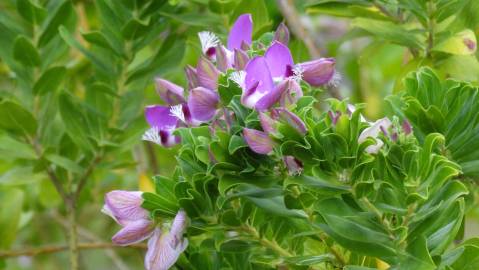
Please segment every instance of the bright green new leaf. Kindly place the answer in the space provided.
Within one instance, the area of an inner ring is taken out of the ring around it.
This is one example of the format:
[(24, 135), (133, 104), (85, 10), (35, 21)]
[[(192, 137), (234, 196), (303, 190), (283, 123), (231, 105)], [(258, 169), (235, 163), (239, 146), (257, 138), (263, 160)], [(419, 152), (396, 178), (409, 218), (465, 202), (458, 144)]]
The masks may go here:
[(444, 52), (456, 55), (468, 55), (473, 54), (476, 50), (477, 46), (477, 42), (475, 34), (472, 30), (466, 29), (462, 31), (455, 34), (434, 46), (432, 50), (437, 51)]

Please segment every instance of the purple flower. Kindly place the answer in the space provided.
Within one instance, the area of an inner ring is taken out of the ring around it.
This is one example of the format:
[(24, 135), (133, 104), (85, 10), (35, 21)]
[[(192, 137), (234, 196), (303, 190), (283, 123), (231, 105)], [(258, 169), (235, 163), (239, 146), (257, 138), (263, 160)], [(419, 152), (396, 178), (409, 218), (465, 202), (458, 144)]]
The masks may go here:
[(242, 99), (241, 99), (244, 106), (257, 109), (259, 111), (263, 111), (267, 110), (280, 100), (281, 96), (289, 89), (290, 85), (289, 80), (284, 80), (275, 86), (272, 75), (265, 57), (258, 56), (250, 60), (245, 69), (246, 74), (244, 81)]
[(390, 128), (392, 124), (390, 120), (386, 117), (381, 119), (380, 119), (375, 122), (369, 127), (363, 130), (359, 136), (358, 139), (358, 143), (360, 144), (367, 140), (366, 139), (370, 137), (376, 140), (376, 143), (373, 145), (369, 145), (365, 150), (367, 153), (374, 154), (378, 153), (380, 149), (384, 144), (384, 142), (376, 137), (380, 136), (379, 135), (381, 131), (385, 131)]
[(307, 131), (306, 125), (304, 123), (298, 116), (284, 108), (274, 108), (271, 113), (273, 117), (273, 119), (282, 121), (291, 127), (303, 136), (306, 135)]
[(303, 169), (303, 165), (301, 161), (297, 159), (293, 156), (284, 156), (283, 159), (283, 161), (290, 175), (300, 175)]
[[(151, 106), (147, 106), (145, 109), (145, 116), (147, 121), (151, 128), (145, 132), (142, 138), (144, 140), (150, 141), (165, 147), (170, 147), (180, 142), (180, 138), (174, 135), (173, 134), (174, 130), (178, 127), (180, 118), (182, 118), (182, 120), (186, 120), (185, 117), (180, 115), (179, 111), (183, 112), (183, 105), (177, 105), (172, 107), (166, 106), (156, 105)], [(173, 112), (177, 112), (178, 115), (174, 115)]]
[(185, 102), (183, 94), (184, 90), (183, 88), (171, 82), (161, 78), (156, 78), (155, 80), (156, 86), (156, 90), (157, 92), (164, 101), (169, 105), (176, 105)]
[(112, 237), (112, 241), (116, 244), (121, 245), (128, 245), (142, 241), (151, 236), (154, 229), (154, 223), (149, 219), (147, 211), (140, 206), (143, 203), (142, 192), (135, 192), (116, 190), (110, 192), (105, 195), (105, 203), (102, 209), (102, 212), (110, 216), (119, 224), (124, 227)]
[(219, 97), (217, 93), (211, 90), (202, 87), (198, 87), (191, 90), (189, 95), (188, 102), (188, 108), (190, 108), (191, 112), (193, 118), (203, 122), (209, 121), (215, 116), (218, 103), (219, 103)]
[(237, 19), (233, 25), (230, 31), (228, 38), (227, 44), (227, 48), (231, 51), (235, 49), (241, 49), (243, 44), (251, 45), (252, 41), (253, 23), (251, 14), (241, 14)]
[(405, 135), (408, 135), (412, 133), (413, 131), (412, 125), (410, 123), (407, 119), (405, 119), (402, 124), (402, 128)]
[(167, 270), (173, 266), (181, 254), (186, 248), (188, 245), (188, 241), (183, 235), (187, 227), (187, 218), (186, 213), (182, 210), (180, 210), (175, 217), (171, 226), (170, 232), (163, 232), (158, 228), (154, 231), (153, 235), (148, 242), (148, 249), (145, 258), (145, 266), (146, 270)]
[[(206, 31), (198, 33), (204, 55), (209, 59), (214, 61), (216, 60), (218, 65), (218, 69), (223, 72), (232, 67), (234, 62), (234, 50), (247, 50), (246, 47), (249, 47), (252, 41), (253, 24), (251, 14), (242, 14), (237, 18), (230, 31), (226, 47), (222, 46), (219, 39), (215, 34)], [(200, 85), (208, 88), (208, 86)]]
[(336, 73), (335, 68), (335, 60), (332, 58), (322, 58), (299, 64), (298, 67), (302, 75), (303, 80), (311, 85), (316, 87), (325, 85), (331, 83), (335, 78)]
[(259, 154), (268, 154), (273, 151), (274, 143), (272, 139), (271, 139), (267, 133), (253, 129), (245, 128), (243, 130), (243, 135), (245, 139), (246, 143), (247, 143), (251, 150)]

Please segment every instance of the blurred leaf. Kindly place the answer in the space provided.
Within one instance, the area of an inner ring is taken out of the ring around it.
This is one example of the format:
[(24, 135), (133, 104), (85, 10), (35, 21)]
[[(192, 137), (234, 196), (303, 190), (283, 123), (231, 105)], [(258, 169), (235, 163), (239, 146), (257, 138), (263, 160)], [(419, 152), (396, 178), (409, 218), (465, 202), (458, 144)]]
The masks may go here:
[(434, 46), (432, 50), (444, 52), (456, 55), (468, 55), (473, 54), (476, 50), (477, 46), (477, 42), (476, 37), (473, 31), (469, 29), (467, 29), (457, 33), (443, 41)]
[(64, 27), (69, 21), (74, 14), (74, 9), (70, 0), (63, 0), (63, 2), (57, 9), (53, 11), (47, 19), (46, 27), (43, 30), (38, 41), (38, 46), (43, 47), (52, 39), (58, 34), (58, 30), (60, 26)]
[(19, 189), (13, 188), (0, 188), (0, 200), (2, 203), (2, 207), (0, 207), (0, 239), (3, 239), (0, 242), (0, 249), (8, 249), (14, 241), (16, 237), (17, 231), (17, 227), (19, 224), (20, 218), (22, 211), (24, 196), (23, 192)]
[(37, 127), (37, 123), (35, 119), (31, 113), (22, 107), (18, 104), (11, 101), (4, 101), (0, 102), (0, 127), (4, 128), (4, 129), (27, 134), (35, 134)]
[(363, 18), (357, 18), (353, 20), (352, 26), (360, 28), (370, 33), (376, 37), (394, 43), (412, 48), (419, 49), (423, 48), (423, 43), (417, 34), (407, 29), (400, 25), (397, 25), (391, 22), (386, 22), (382, 21)]
[(30, 0), (16, 0), (17, 10), (21, 16), (29, 22), (32, 23), (38, 24), (42, 22), (46, 16), (47, 15), (47, 11), (41, 6), (35, 3)]
[(33, 90), (34, 94), (43, 95), (49, 92), (55, 92), (58, 88), (62, 82), (66, 74), (66, 68), (62, 66), (56, 66), (50, 68), (43, 73), (34, 85)]
[(76, 104), (68, 94), (62, 93), (59, 97), (59, 110), (64, 124), (66, 128), (66, 131), (72, 140), (76, 143), (82, 148), (86, 150), (90, 150), (92, 146), (89, 141), (87, 135), (89, 131), (88, 123), (86, 117), (80, 108), (78, 104)]
[(107, 74), (112, 74), (113, 72), (112, 68), (108, 66), (97, 56), (92, 52), (83, 47), (73, 36), (68, 30), (65, 26), (60, 26), (59, 31), (61, 36), (69, 46), (70, 46), (77, 49), (87, 57), (94, 65)]
[(13, 54), (15, 59), (23, 64), (23, 65), (28, 66), (39, 66), (41, 62), (39, 53), (32, 43), (24, 36), (18, 36), (15, 40), (13, 50)]
[(59, 166), (65, 169), (70, 172), (79, 174), (83, 172), (83, 168), (77, 164), (73, 161), (65, 157), (54, 154), (49, 154), (45, 156), (45, 158), (54, 164)]
[(33, 148), (29, 145), (19, 141), (3, 133), (0, 133), (0, 154), (11, 157), (15, 158), (36, 159), (37, 156)]

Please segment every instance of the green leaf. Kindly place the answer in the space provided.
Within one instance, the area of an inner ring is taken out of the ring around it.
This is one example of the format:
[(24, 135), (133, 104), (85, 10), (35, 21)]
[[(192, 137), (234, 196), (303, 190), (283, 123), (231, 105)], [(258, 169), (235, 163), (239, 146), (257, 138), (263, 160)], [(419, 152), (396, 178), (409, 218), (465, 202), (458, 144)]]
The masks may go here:
[(60, 35), (67, 44), (72, 47), (75, 48), (85, 55), (94, 65), (107, 74), (109, 74), (113, 73), (112, 68), (108, 67), (100, 58), (90, 51), (88, 50), (79, 43), (73, 36), (66, 27), (62, 26), (61, 25), (59, 29)]
[(92, 147), (88, 139), (87, 135), (89, 131), (88, 123), (85, 115), (78, 104), (76, 104), (68, 94), (62, 93), (59, 97), (59, 111), (67, 132), (71, 139), (77, 144), (83, 148), (88, 150)]
[(104, 48), (113, 52), (119, 56), (123, 56), (124, 54), (122, 47), (119, 45), (109, 41), (109, 39), (102, 32), (98, 31), (90, 31), (92, 32), (82, 33), (82, 37), (87, 41), (100, 47)]
[(284, 260), (290, 264), (301, 265), (312, 265), (327, 262), (333, 262), (335, 259), (334, 255), (330, 254), (321, 254), (323, 255), (307, 256), (302, 256), (289, 257)]
[(247, 198), (257, 206), (265, 211), (273, 214), (279, 216), (293, 218), (307, 218), (307, 214), (301, 210), (294, 210), (286, 208), (282, 196), (273, 197), (269, 198), (264, 198), (247, 196)]
[(232, 135), (230, 141), (229, 140), (228, 150), (231, 155), (232, 155), (238, 150), (242, 148), (248, 147), (248, 146), (243, 138), (237, 135)]
[(73, 161), (65, 157), (54, 154), (47, 154), (45, 157), (46, 159), (54, 164), (59, 166), (65, 169), (70, 172), (78, 174), (83, 173), (84, 169)]
[(18, 158), (33, 159), (31, 160), (38, 158), (32, 146), (19, 141), (3, 133), (0, 133), (0, 154), (8, 155), (9, 157)]
[(33, 90), (34, 94), (39, 95), (43, 95), (49, 92), (55, 92), (58, 88), (63, 80), (66, 74), (66, 68), (62, 66), (55, 66), (57, 67), (52, 67), (45, 71), (34, 85)]
[(18, 104), (11, 101), (5, 101), (0, 102), (0, 127), (10, 131), (28, 134), (35, 134), (37, 127), (37, 123), (35, 119), (31, 113), (22, 107)]
[(58, 30), (60, 26), (64, 27), (64, 25), (68, 25), (69, 21), (74, 14), (74, 9), (70, 0), (65, 0), (58, 8), (51, 13), (52, 14), (48, 19), (46, 26), (42, 32), (39, 39), (38, 44), (40, 48), (45, 46), (51, 39), (58, 35)]
[(382, 21), (363, 18), (358, 18), (353, 21), (352, 25), (355, 27), (360, 28), (370, 33), (378, 38), (394, 43), (412, 48), (419, 49), (423, 48), (423, 44), (417, 34), (391, 22)]
[(20, 15), (29, 22), (32, 23), (37, 24), (41, 23), (44, 19), (46, 17), (47, 13), (46, 9), (35, 3), (34, 3), (30, 0), (16, 0), (17, 10)]
[(19, 36), (15, 39), (13, 47), (13, 54), (15, 59), (24, 65), (32, 67), (33, 66), (39, 66), (41, 62), (39, 53), (30, 40), (29, 40), (24, 36)]
[(450, 54), (459, 55), (468, 55), (473, 54), (476, 50), (477, 46), (477, 42), (475, 34), (472, 30), (466, 29), (462, 31), (455, 34), (451, 36), (434, 46), (432, 50), (436, 51), (445, 52)]
[(287, 178), (284, 182), (284, 186), (287, 187), (291, 185), (297, 185), (303, 187), (308, 187), (317, 192), (324, 195), (337, 195), (350, 192), (350, 188), (346, 186), (340, 185), (337, 183), (332, 183), (328, 181), (315, 177), (302, 174), (303, 175), (297, 176), (292, 176)]
[(2, 207), (0, 207), (0, 239), (3, 239), (0, 242), (0, 249), (8, 249), (14, 241), (16, 237), (18, 227), (22, 211), (22, 207), (24, 198), (24, 193), (20, 189), (12, 188), (0, 188), (0, 200), (2, 203)]
[(135, 18), (129, 20), (123, 27), (121, 32), (123, 37), (127, 40), (133, 40), (138, 38), (145, 34), (148, 31), (149, 27), (147, 22), (144, 22), (139, 20)]

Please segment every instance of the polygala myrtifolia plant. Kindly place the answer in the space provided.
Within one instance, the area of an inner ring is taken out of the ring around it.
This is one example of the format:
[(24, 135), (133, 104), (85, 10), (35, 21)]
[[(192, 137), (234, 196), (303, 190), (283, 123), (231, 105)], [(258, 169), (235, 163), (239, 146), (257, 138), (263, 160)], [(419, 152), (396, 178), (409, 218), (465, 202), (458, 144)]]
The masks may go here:
[(225, 47), (214, 33), (199, 32), (203, 53), (196, 67), (187, 66), (188, 91), (173, 83), (160, 78), (156, 79), (157, 92), (166, 105), (147, 106), (145, 110), (146, 119), (151, 127), (142, 137), (164, 147), (181, 144), (177, 157), (178, 165), (172, 177), (155, 176), (155, 193), (144, 192), (114, 191), (107, 194), (103, 211), (113, 217), (123, 228), (112, 237), (115, 244), (126, 245), (148, 239), (145, 267), (150, 270), (167, 269), (174, 266), (181, 269), (479, 269), (479, 238), (463, 241), (465, 209), (470, 196), (467, 188), (479, 173), (479, 105), (478, 88), (466, 83), (450, 80), (441, 82), (431, 69), (424, 68), (405, 79), (405, 90), (387, 99), (394, 114), (371, 123), (361, 115), (362, 106), (331, 99), (327, 111), (318, 110), (313, 95), (317, 87), (334, 87), (338, 82), (334, 59), (326, 58), (294, 64), (288, 47), (289, 31), (282, 23), (275, 33), (267, 33), (252, 42), (252, 20), (250, 14), (243, 14), (236, 20)]

